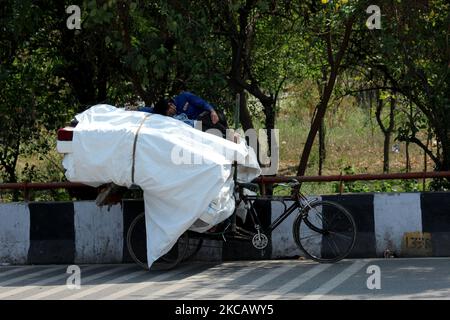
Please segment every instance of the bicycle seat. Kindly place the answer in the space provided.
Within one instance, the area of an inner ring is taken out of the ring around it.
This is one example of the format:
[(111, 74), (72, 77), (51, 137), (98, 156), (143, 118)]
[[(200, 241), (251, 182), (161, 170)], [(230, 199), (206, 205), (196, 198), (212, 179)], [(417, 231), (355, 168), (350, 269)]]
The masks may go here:
[(256, 192), (259, 190), (259, 185), (255, 183), (241, 183), (237, 182), (237, 184), (239, 187), (247, 189), (251, 191)]

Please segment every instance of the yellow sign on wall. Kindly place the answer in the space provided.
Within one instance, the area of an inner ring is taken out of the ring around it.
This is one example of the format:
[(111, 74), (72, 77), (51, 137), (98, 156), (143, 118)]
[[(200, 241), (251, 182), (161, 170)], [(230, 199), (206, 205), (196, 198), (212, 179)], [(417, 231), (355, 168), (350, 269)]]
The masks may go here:
[(431, 233), (427, 233), (416, 231), (418, 232), (410, 232), (404, 233), (402, 243), (402, 255), (419, 256), (431, 256), (432, 252)]

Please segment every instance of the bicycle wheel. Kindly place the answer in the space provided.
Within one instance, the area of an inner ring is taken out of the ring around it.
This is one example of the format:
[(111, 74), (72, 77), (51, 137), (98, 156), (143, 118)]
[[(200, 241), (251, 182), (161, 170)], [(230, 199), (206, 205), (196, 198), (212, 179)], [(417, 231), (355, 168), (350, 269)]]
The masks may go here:
[(175, 245), (164, 255), (155, 262), (155, 267), (158, 267), (167, 270), (172, 268), (179, 264), (180, 262), (184, 261), (187, 254), (190, 240), (187, 231), (180, 236)]
[[(147, 244), (145, 221), (145, 214), (141, 213), (132, 221), (127, 233), (127, 247), (131, 257), (138, 265), (147, 270), (149, 270), (147, 260), (147, 249), (146, 242)], [(188, 241), (188, 236), (186, 231), (178, 240), (171, 250), (152, 264), (151, 270), (168, 270), (173, 268), (179, 264), (183, 259), (187, 249)]]
[(293, 233), (294, 239), (297, 245), (309, 258), (322, 263), (331, 263), (339, 261), (345, 258), (352, 250), (356, 241), (356, 225), (354, 220), (350, 213), (343, 207), (336, 203), (328, 201), (318, 201), (301, 211), (295, 220), (293, 226)]
[(189, 240), (188, 247), (184, 256), (182, 260), (183, 262), (189, 260), (195, 256), (201, 248), (203, 244), (203, 239), (201, 238), (194, 238), (190, 237)]

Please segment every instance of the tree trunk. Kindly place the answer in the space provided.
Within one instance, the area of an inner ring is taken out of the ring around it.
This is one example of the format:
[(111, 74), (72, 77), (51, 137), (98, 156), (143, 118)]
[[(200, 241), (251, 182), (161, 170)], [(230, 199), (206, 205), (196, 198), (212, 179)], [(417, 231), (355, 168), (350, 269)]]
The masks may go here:
[(377, 103), (376, 118), (382, 132), (384, 136), (383, 155), (383, 173), (389, 173), (389, 160), (390, 142), (392, 133), (394, 129), (395, 123), (394, 113), (395, 109), (396, 101), (394, 97), (390, 97), (390, 103), (389, 124), (386, 128), (383, 123), (381, 118), (381, 114), (383, 107), (383, 100), (381, 100), (378, 93), (377, 99)]
[(410, 155), (409, 152), (409, 141), (406, 141), (405, 148), (406, 164), (406, 168), (405, 168), (407, 173), (411, 171)]
[(384, 144), (383, 151), (384, 155), (383, 160), (383, 173), (389, 173), (390, 164), (389, 163), (389, 158), (390, 140), (391, 136), (390, 132), (388, 132), (384, 134)]
[[(423, 158), (424, 168), (423, 170), (426, 174), (427, 170), (427, 154), (424, 149), (424, 160)], [(427, 149), (429, 148), (430, 138), (430, 129), (428, 129), (427, 139), (426, 143), (426, 147)], [(423, 191), (425, 191), (426, 183), (426, 179), (424, 178), (422, 183), (423, 185)]]
[(333, 91), (336, 80), (341, 64), (342, 59), (348, 46), (350, 36), (355, 18), (356, 17), (352, 17), (346, 21), (344, 35), (343, 39), (336, 57), (333, 57), (331, 45), (331, 41), (327, 42), (328, 50), (328, 62), (331, 68), (327, 83), (324, 89), (323, 95), (317, 107), (317, 112), (314, 118), (304, 146), (298, 167), (297, 174), (299, 176), (303, 176), (306, 171), (308, 161), (314, 141), (316, 135), (319, 129), (321, 122), (325, 115), (329, 100)]
[[(437, 154), (433, 160), (435, 163), (435, 171), (450, 171), (450, 142), (446, 133), (445, 129), (436, 133), (437, 143)], [(435, 178), (431, 184), (431, 190), (436, 191), (445, 191), (450, 189), (450, 179), (446, 178)], [(427, 148), (429, 151), (429, 141), (431, 137), (431, 134), (428, 134), (427, 145), (423, 148), (426, 153), (426, 155), (431, 157), (430, 152), (427, 152)], [(424, 169), (426, 164), (424, 159)]]
[(440, 144), (438, 144), (439, 150), (439, 155), (438, 155), (441, 165), (440, 170), (442, 171), (446, 171), (450, 170), (450, 141), (448, 133), (445, 130), (439, 140)]
[[(271, 132), (275, 127), (275, 107), (276, 101), (272, 99), (272, 102), (267, 104), (268, 105), (264, 105), (265, 121), (266, 132), (267, 136), (267, 154), (270, 160), (268, 166), (272, 166), (272, 155), (273, 157), (272, 150), (272, 136)], [(273, 195), (273, 185), (273, 183), (266, 184), (265, 189), (267, 195)]]
[(271, 130), (275, 128), (275, 116), (276, 118), (275, 111), (275, 103), (277, 102), (272, 100), (269, 104), (268, 102), (264, 107), (265, 119), (265, 125), (267, 137), (268, 156), (270, 157), (271, 156), (272, 146), (272, 139)]
[(243, 89), (238, 93), (240, 97), (239, 102), (239, 107), (240, 111), (239, 114), (240, 118), (240, 122), (245, 133), (248, 129), (253, 129), (254, 127), (253, 125), (251, 116), (247, 106), (247, 96)]
[[(17, 183), (17, 177), (15, 167), (15, 165), (7, 166), (9, 165), (3, 166), (6, 173), (6, 182), (9, 183)], [(19, 191), (17, 190), (13, 190), (12, 195), (12, 201), (15, 202), (19, 201)]]
[(323, 118), (319, 129), (319, 168), (318, 175), (321, 176), (322, 174), (323, 166), (326, 156), (325, 138), (326, 132), (325, 123)]
[(11, 166), (6, 166), (8, 167), (4, 167), (6, 174), (7, 183), (16, 183), (17, 181), (17, 176), (15, 171), (15, 167)]

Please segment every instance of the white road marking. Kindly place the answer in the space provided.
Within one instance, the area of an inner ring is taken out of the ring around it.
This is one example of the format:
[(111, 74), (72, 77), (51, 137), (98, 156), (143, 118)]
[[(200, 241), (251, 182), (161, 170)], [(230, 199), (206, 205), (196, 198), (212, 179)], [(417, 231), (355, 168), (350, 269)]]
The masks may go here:
[[(211, 282), (211, 276), (216, 274), (218, 272), (227, 270), (233, 263), (226, 263), (209, 269), (199, 274), (194, 275), (186, 278), (184, 280), (180, 281), (175, 284), (168, 286), (159, 291), (146, 296), (141, 299), (153, 299), (162, 297), (166, 295), (175, 291), (178, 291), (193, 284), (197, 281), (206, 280)], [(255, 264), (259, 263), (261, 262), (247, 262), (245, 263), (238, 263), (240, 264), (235, 263), (233, 264), (243, 268), (247, 268), (252, 269), (248, 271), (253, 270)], [(232, 273), (239, 272), (243, 272), (243, 270), (239, 270)]]
[[(0, 299), (11, 296), (30, 290), (38, 288), (43, 285), (45, 285), (52, 282), (57, 281), (61, 279), (68, 278), (70, 275), (64, 272), (64, 273), (48, 278), (40, 280), (36, 282), (31, 283), (30, 285), (26, 285), (22, 287), (17, 287), (19, 288), (9, 290), (3, 293), (0, 293)], [(83, 271), (86, 270), (90, 270), (100, 268), (100, 266), (88, 266), (83, 269)]]
[(63, 269), (59, 266), (57, 267), (48, 268), (46, 269), (37, 271), (15, 278), (11, 278), (11, 279), (0, 282), (0, 287), (5, 286), (12, 284), (31, 278), (35, 276), (41, 276), (55, 271), (59, 269)]
[[(119, 270), (121, 270), (131, 267), (126, 265), (124, 266), (120, 266), (109, 269), (100, 273), (94, 274), (87, 277), (82, 277), (81, 280), (81, 287), (89, 282), (108, 275), (113, 273)], [(59, 286), (55, 288), (41, 292), (23, 299), (25, 300), (36, 300), (44, 298), (52, 295), (58, 293), (68, 290), (67, 286), (63, 285), (64, 286)]]
[(231, 273), (224, 277), (220, 277), (220, 281), (218, 281), (204, 288), (194, 291), (181, 299), (195, 299), (208, 294), (211, 292), (215, 291), (219, 288), (224, 287), (226, 288), (227, 283), (231, 282), (237, 278), (244, 276), (249, 273), (254, 272), (256, 268), (261, 268), (267, 265), (267, 262), (259, 266), (248, 268), (250, 269), (237, 270)]
[(27, 266), (25, 267), (14, 267), (14, 268), (4, 272), (0, 271), (0, 277), (8, 276), (9, 275), (16, 273), (18, 273), (25, 270), (31, 270), (36, 269), (35, 267)]
[(103, 297), (99, 300), (111, 300), (118, 299), (131, 294), (140, 290), (150, 287), (156, 283), (154, 282), (158, 282), (166, 280), (178, 274), (194, 269), (194, 267), (199, 267), (195, 263), (185, 268), (179, 268), (172, 271), (168, 271), (153, 278), (148, 281), (141, 283), (137, 284), (114, 293)]
[(273, 291), (270, 295), (267, 295), (259, 298), (260, 300), (263, 299), (267, 300), (278, 299), (282, 298), (283, 295), (291, 291), (300, 286), (309, 280), (325, 270), (332, 266), (332, 264), (321, 264), (316, 266), (312, 269), (294, 278), (282, 286)]
[[(243, 299), (256, 299), (264, 295), (263, 299), (288, 299), (376, 299), (448, 299), (450, 290), (450, 279), (447, 272), (450, 262), (449, 258), (422, 258), (406, 259), (399, 258), (395, 259), (359, 259), (368, 262), (359, 272), (355, 273), (349, 267), (355, 268), (354, 263), (359, 260), (347, 260), (340, 264), (322, 265), (309, 261), (276, 260), (251, 263), (241, 261), (232, 263), (226, 262), (221, 264), (213, 274), (210, 267), (207, 277), (199, 278), (180, 291), (162, 297), (162, 299), (193, 297), (198, 296), (190, 292), (205, 289), (204, 293), (216, 286), (220, 289), (214, 292), (214, 297), (221, 297), (227, 294), (241, 294)], [(2, 283), (9, 283), (24, 280), (19, 283), (4, 287), (0, 287), (0, 294), (23, 287), (31, 283), (35, 285), (37, 281), (50, 277), (54, 278), (65, 273), (67, 266), (50, 266), (23, 266), (4, 269), (0, 268), (0, 280), (9, 280)], [(390, 284), (391, 290), (382, 290), (368, 292), (365, 283), (368, 276), (364, 274), (365, 268), (371, 263), (380, 265), (383, 269), (383, 274), (400, 274)], [(103, 273), (103, 275), (89, 271), (89, 276), (82, 277), (82, 286), (90, 279), (85, 289), (89, 289), (103, 283), (109, 279), (139, 270), (129, 265), (114, 265), (110, 267), (106, 265), (106, 269), (94, 271)], [(70, 294), (77, 293), (81, 290), (71, 290), (55, 281), (52, 285), (14, 295), (14, 299), (29, 299), (50, 296), (46, 299), (59, 299)], [(130, 287), (138, 285), (140, 279), (142, 283), (154, 280), (149, 275), (134, 279), (122, 284), (115, 285), (111, 288), (88, 297), (96, 299), (123, 289), (129, 291)], [(298, 268), (275, 278), (261, 287), (252, 291), (246, 292), (255, 281), (262, 282), (265, 276), (270, 277), (271, 270), (284, 268), (295, 264)], [(232, 273), (240, 270), (260, 267), (263, 263), (267, 263), (267, 272), (261, 277), (261, 269), (255, 274), (251, 273), (237, 279), (233, 279), (233, 288), (229, 287), (230, 283), (223, 282), (223, 277), (232, 278)], [(178, 279), (187, 279), (188, 275), (198, 274), (208, 266), (202, 265), (202, 269), (189, 272), (168, 281), (164, 281), (144, 291), (138, 291), (139, 295), (165, 288), (175, 283), (179, 283)], [(352, 290), (339, 295), (340, 288)], [(402, 286), (403, 281), (410, 281), (408, 288)], [(324, 266), (331, 268), (319, 273)], [(272, 288), (271, 292), (267, 292), (268, 284)], [(422, 275), (422, 281), (417, 280), (418, 275)], [(118, 272), (118, 266), (126, 269)], [(354, 278), (360, 285), (355, 287)], [(152, 276), (160, 276), (163, 274), (159, 272)], [(139, 299), (129, 295), (125, 298)], [(13, 282), (7, 275), (14, 277)], [(82, 264), (83, 270), (88, 265)], [(93, 281), (96, 277), (101, 280)], [(334, 274), (329, 274), (330, 269)]]
[(129, 280), (135, 277), (137, 277), (141, 275), (148, 274), (148, 271), (144, 271), (143, 269), (139, 271), (138, 271), (128, 274), (115, 278), (112, 279), (100, 285), (96, 285), (93, 287), (85, 290), (81, 289), (80, 292), (76, 293), (73, 294), (63, 298), (60, 300), (73, 300), (82, 298), (94, 293), (101, 291), (110, 287)]
[(287, 272), (297, 267), (298, 266), (284, 266), (278, 269), (271, 270), (268, 274), (258, 278), (248, 284), (242, 286), (237, 290), (233, 292), (229, 293), (219, 299), (227, 300), (240, 299), (247, 293), (255, 289), (257, 289), (266, 283), (272, 280), (278, 276)]
[(309, 294), (305, 296), (302, 300), (317, 300), (319, 299), (334, 289), (363, 268), (368, 262), (366, 261), (356, 261), (350, 266), (345, 269), (340, 273), (330, 280)]

